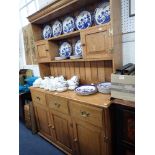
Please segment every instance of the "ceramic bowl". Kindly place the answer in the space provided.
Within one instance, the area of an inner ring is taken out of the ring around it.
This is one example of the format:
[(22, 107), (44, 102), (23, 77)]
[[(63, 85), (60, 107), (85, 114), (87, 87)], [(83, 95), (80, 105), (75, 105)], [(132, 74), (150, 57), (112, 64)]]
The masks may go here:
[(70, 44), (67, 42), (63, 42), (60, 47), (59, 49), (59, 53), (60, 57), (67, 57), (67, 58), (71, 56), (72, 52), (72, 48), (71, 44)]
[(65, 34), (66, 33), (73, 32), (75, 28), (75, 23), (74, 18), (69, 16), (70, 17), (66, 17), (63, 22), (63, 33)]
[(75, 89), (75, 92), (79, 95), (88, 95), (95, 94), (97, 92), (97, 88), (93, 85), (82, 85), (84, 86), (80, 86)]
[(42, 34), (44, 39), (47, 39), (52, 37), (52, 27), (50, 25), (46, 25), (43, 29), (43, 30)]
[(94, 16), (95, 22), (97, 25), (104, 24), (110, 21), (110, 6), (109, 2), (108, 2), (101, 4), (98, 6), (98, 9), (97, 7), (94, 13)]
[(56, 20), (53, 25), (52, 28), (53, 32), (53, 36), (58, 36), (62, 34), (62, 23), (60, 21)]
[(92, 24), (92, 17), (90, 12), (86, 11), (82, 11), (76, 18), (76, 23), (75, 21), (76, 27), (78, 30), (85, 29), (91, 26)]
[(111, 91), (111, 83), (109, 82), (105, 82), (97, 84), (97, 88), (100, 93), (104, 93), (109, 94)]

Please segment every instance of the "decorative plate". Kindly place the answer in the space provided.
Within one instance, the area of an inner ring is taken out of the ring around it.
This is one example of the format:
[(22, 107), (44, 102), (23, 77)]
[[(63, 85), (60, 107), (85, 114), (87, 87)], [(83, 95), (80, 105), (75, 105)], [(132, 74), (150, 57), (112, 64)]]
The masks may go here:
[(67, 42), (63, 42), (60, 47), (59, 49), (59, 53), (60, 57), (70, 57), (70, 56), (72, 52), (72, 46)]
[(74, 54), (74, 55), (81, 56), (82, 56), (82, 52), (83, 52), (81, 44), (81, 42), (82, 41), (78, 40), (75, 45)]
[(42, 34), (43, 32), (43, 38), (46, 39), (47, 39), (52, 37), (52, 30), (51, 26), (47, 25), (44, 27)]
[(97, 88), (93, 85), (82, 85), (84, 86), (77, 87), (75, 90), (75, 92), (79, 95), (88, 95), (93, 94), (97, 92)]
[(73, 17), (66, 17), (63, 22), (63, 33), (66, 33), (73, 32), (75, 28), (75, 24), (74, 19)]
[(53, 31), (53, 36), (58, 36), (62, 34), (62, 23), (61, 22), (57, 20), (58, 21), (55, 21), (52, 27)]
[(87, 11), (82, 11), (76, 19), (76, 26), (78, 30), (85, 29), (91, 26), (92, 24), (92, 20), (91, 13)]
[(111, 83), (109, 82), (104, 82), (97, 84), (98, 91), (102, 93), (110, 93), (111, 91)]
[(107, 3), (104, 3), (97, 8), (96, 9), (94, 15), (95, 13), (94, 17), (95, 15), (95, 21), (97, 25), (104, 24), (110, 21), (110, 9), (109, 2), (105, 2)]

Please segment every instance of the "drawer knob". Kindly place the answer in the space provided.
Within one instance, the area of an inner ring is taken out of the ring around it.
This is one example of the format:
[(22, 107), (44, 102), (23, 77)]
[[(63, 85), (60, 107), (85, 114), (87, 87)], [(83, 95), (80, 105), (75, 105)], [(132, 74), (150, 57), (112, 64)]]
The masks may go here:
[(60, 106), (60, 104), (58, 103), (54, 103), (54, 104), (58, 109)]
[(82, 45), (81, 43), (81, 46), (85, 46), (87, 45), (83, 43)]
[(74, 138), (74, 142), (77, 142), (77, 138)]
[(51, 123), (50, 125), (49, 123), (48, 127), (52, 127)]
[(85, 111), (80, 111), (82, 117), (89, 117), (90, 113), (89, 113)]
[(35, 97), (39, 100), (40, 100), (40, 97)]
[(52, 125), (52, 129), (55, 129), (54, 125), (53, 127)]

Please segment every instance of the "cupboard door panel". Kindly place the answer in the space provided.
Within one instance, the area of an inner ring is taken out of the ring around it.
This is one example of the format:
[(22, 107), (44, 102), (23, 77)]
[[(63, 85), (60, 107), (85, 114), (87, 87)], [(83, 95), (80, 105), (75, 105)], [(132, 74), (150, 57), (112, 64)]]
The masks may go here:
[(104, 58), (104, 57), (109, 55), (112, 50), (112, 36), (110, 32), (110, 24), (106, 25), (104, 25), (93, 27), (87, 30), (87, 29), (82, 31), (81, 34), (81, 40), (83, 48), (84, 54), (83, 52), (84, 58)]
[(70, 116), (65, 115), (61, 113), (59, 113), (53, 110), (52, 109), (50, 113), (50, 117), (51, 119), (53, 124), (52, 127), (54, 135), (54, 136), (56, 140), (57, 145), (58, 145), (64, 149), (70, 152), (72, 152), (73, 145), (72, 144), (73, 134), (72, 129), (70, 125), (71, 125), (71, 121), (69, 117)]
[(34, 109), (35, 109), (35, 113), (37, 122), (38, 129), (40, 133), (47, 137), (48, 139), (52, 139), (51, 131), (50, 130), (49, 125), (50, 127), (49, 120), (48, 111), (45, 109), (41, 107), (37, 106), (35, 106)]
[(102, 31), (104, 32), (97, 32), (86, 35), (86, 43), (87, 51), (90, 53), (97, 53), (103, 51), (101, 50), (106, 50), (106, 31)]
[(85, 124), (81, 122), (76, 121), (75, 123), (74, 121), (74, 130), (77, 137), (76, 136), (75, 140), (78, 146), (78, 155), (106, 155), (105, 152), (105, 145), (103, 139), (104, 139), (102, 130), (100, 128), (93, 126), (89, 124)]

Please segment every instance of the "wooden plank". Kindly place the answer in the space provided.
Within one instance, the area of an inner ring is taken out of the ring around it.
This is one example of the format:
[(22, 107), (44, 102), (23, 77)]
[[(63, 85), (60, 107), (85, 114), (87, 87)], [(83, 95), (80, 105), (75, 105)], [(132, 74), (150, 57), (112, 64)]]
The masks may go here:
[(53, 63), (54, 71), (54, 75), (57, 76), (58, 76), (57, 68), (56, 63)]
[(66, 72), (65, 63), (61, 62), (63, 63), (60, 63), (61, 67), (61, 71), (63, 76), (65, 77), (66, 76)]
[(84, 62), (80, 62), (80, 81), (82, 84), (87, 83), (85, 81), (86, 79), (85, 66)]
[(105, 82), (105, 76), (104, 65), (104, 61), (99, 61), (101, 62), (97, 62), (98, 78), (98, 82)]
[(91, 72), (91, 77), (92, 83), (96, 84), (97, 82), (98, 84), (98, 78), (97, 74), (98, 76), (97, 63), (95, 62), (90, 62)]
[(79, 77), (80, 80), (80, 71), (79, 66), (80, 68), (79, 62), (75, 62), (75, 75)]
[(75, 64), (73, 62), (69, 62), (71, 63), (67, 63), (69, 64), (70, 74), (71, 77), (75, 75)]
[(66, 74), (66, 78), (69, 79), (70, 77), (70, 71), (68, 63), (65, 63)]
[(91, 84), (92, 83), (91, 78), (91, 73), (90, 62), (85, 62), (85, 66), (86, 78), (86, 82), (87, 84)]
[(112, 65), (112, 61), (104, 61), (105, 77), (105, 81), (109, 81), (110, 83), (111, 79), (111, 73), (113, 73)]
[(51, 76), (54, 76), (54, 70), (53, 63), (51, 63), (50, 66)]
[(60, 63), (56, 63), (57, 69), (57, 71), (59, 76), (62, 75), (62, 72)]

